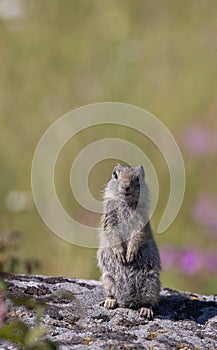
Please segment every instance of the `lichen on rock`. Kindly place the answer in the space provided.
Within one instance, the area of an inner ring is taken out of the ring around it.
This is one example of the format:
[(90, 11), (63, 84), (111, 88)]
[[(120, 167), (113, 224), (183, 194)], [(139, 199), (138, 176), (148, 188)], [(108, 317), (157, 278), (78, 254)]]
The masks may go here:
[[(48, 330), (45, 338), (52, 340), (60, 350), (73, 349), (163, 349), (217, 349), (217, 296), (206, 296), (176, 291), (166, 288), (161, 290), (161, 296), (159, 304), (155, 309), (155, 317), (153, 321), (149, 321), (139, 316), (138, 311), (125, 308), (118, 308), (110, 311), (98, 305), (104, 297), (101, 283), (96, 281), (31, 275), (12, 275), (7, 277), (7, 290), (6, 294), (8, 307), (7, 318), (8, 323), (13, 322), (18, 319), (23, 321), (29, 326), (34, 327), (36, 322), (36, 311), (23, 305), (15, 305), (11, 300), (18, 298), (29, 297), (37, 303), (45, 303), (45, 309), (40, 321), (42, 326), (46, 326)], [(19, 349), (13, 344), (0, 338), (0, 349)]]

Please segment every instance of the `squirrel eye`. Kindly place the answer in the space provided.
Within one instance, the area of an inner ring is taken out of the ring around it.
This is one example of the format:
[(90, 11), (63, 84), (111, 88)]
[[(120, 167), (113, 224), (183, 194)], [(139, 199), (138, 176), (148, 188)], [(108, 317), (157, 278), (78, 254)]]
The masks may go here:
[(113, 175), (115, 179), (118, 179), (118, 175), (116, 171), (115, 172), (114, 170)]

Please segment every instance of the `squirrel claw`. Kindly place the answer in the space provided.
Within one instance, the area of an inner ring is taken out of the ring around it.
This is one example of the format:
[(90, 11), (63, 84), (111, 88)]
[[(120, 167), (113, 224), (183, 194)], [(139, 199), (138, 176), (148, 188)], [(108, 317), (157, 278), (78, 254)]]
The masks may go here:
[(127, 254), (126, 261), (127, 259), (127, 263), (132, 263), (134, 259), (134, 255), (131, 253), (129, 254)]
[(117, 307), (117, 303), (116, 299), (115, 299), (112, 297), (106, 297), (105, 301), (100, 302), (100, 306), (103, 306), (108, 309), (113, 309)]
[(126, 261), (125, 252), (123, 251), (121, 251), (117, 249), (115, 252), (117, 259), (119, 262), (120, 263), (124, 265), (126, 265)]
[(153, 320), (154, 317), (152, 309), (147, 307), (142, 307), (139, 309), (139, 313), (141, 317), (145, 317), (146, 318), (149, 320)]
[(132, 263), (134, 261), (136, 254), (137, 253), (133, 250), (128, 250), (127, 253), (126, 257), (127, 263)]
[(119, 262), (124, 265), (126, 265), (126, 259), (124, 255), (120, 254), (118, 257)]

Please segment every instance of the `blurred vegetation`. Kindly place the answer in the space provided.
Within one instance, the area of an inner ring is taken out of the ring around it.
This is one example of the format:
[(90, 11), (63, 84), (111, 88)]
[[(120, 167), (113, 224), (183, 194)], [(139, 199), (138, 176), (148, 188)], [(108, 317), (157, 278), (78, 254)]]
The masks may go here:
[(15, 231), (9, 231), (7, 232), (1, 232), (0, 237), (0, 274), (3, 274), (7, 272), (12, 273), (16, 273), (20, 271), (30, 274), (37, 271), (40, 266), (40, 262), (36, 258), (32, 257), (28, 257), (28, 255), (24, 258), (22, 258), (17, 254), (21, 240), (21, 236), (22, 236), (21, 232)]
[[(106, 101), (126, 102), (147, 109), (159, 118), (170, 130), (178, 142), (184, 158), (187, 175), (187, 188), (182, 208), (177, 218), (164, 235), (155, 235), (162, 253), (164, 269), (162, 276), (163, 285), (197, 292), (214, 293), (217, 283), (215, 258), (217, 245), (217, 188), (216, 184), (217, 166), (216, 144), (217, 82), (217, 47), (216, 36), (217, 1), (151, 1), (141, 0), (133, 1), (67, 0), (7, 0), (6, 8), (0, 3), (0, 77), (1, 81), (0, 98), (0, 157), (1, 171), (0, 194), (0, 231), (22, 231), (20, 250), (15, 254), (21, 259), (32, 257), (42, 262), (38, 273), (43, 274), (85, 278), (99, 278), (99, 273), (96, 266), (95, 250), (70, 245), (55, 236), (43, 223), (33, 204), (30, 184), (31, 163), (36, 146), (43, 133), (59, 117), (72, 109), (91, 103)], [(74, 203), (69, 182), (69, 173), (73, 160), (80, 150), (94, 140), (104, 137), (122, 137), (142, 148), (152, 161), (157, 171), (160, 189), (159, 202), (152, 221), (156, 230), (168, 197), (169, 175), (164, 159), (154, 145), (137, 132), (125, 128), (93, 127), (72, 139), (65, 147), (58, 160), (55, 181), (58, 195), (68, 212), (83, 222), (96, 225), (98, 217), (92, 216)], [(96, 165), (90, 175), (90, 188), (96, 199), (109, 177), (115, 161), (106, 160)], [(21, 263), (15, 272), (25, 272)], [(206, 212), (206, 219), (201, 219)]]
[(52, 342), (48, 340), (41, 340), (47, 333), (47, 329), (44, 327), (30, 327), (22, 321), (18, 321), (4, 326), (0, 330), (0, 337), (13, 343), (17, 344), (21, 350), (55, 350), (57, 349), (56, 345)]
[(45, 338), (48, 332), (48, 328), (41, 325), (41, 319), (43, 315), (46, 305), (44, 303), (35, 301), (34, 299), (27, 297), (10, 297), (10, 305), (11, 303), (15, 306), (22, 306), (29, 310), (33, 310), (35, 313), (35, 317), (36, 325), (33, 327), (28, 326), (27, 323), (20, 320), (11, 318), (9, 320), (7, 312), (8, 312), (8, 304), (6, 307), (5, 298), (6, 300), (5, 292), (6, 286), (0, 279), (0, 339), (4, 339), (19, 346), (19, 349), (28, 350), (54, 350), (58, 349), (54, 342)]

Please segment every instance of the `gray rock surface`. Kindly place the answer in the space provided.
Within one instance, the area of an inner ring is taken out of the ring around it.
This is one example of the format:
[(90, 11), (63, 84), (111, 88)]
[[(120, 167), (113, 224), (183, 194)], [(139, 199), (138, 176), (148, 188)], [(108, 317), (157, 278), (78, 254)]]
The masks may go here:
[[(104, 297), (101, 283), (96, 281), (29, 275), (7, 276), (8, 323), (19, 318), (31, 326), (35, 325), (36, 312), (22, 305), (16, 306), (10, 301), (10, 297), (19, 297), (28, 296), (38, 301), (46, 302), (46, 308), (41, 323), (47, 326), (49, 330), (46, 337), (55, 342), (59, 350), (74, 349), (116, 349), (123, 350), (132, 349), (166, 349), (195, 349), (208, 349), (212, 350), (217, 349), (217, 296), (205, 296), (175, 291), (167, 288), (162, 289), (160, 302), (155, 311), (155, 318), (152, 322), (141, 318), (136, 310), (120, 308), (109, 311), (98, 305)], [(18, 349), (16, 345), (0, 339), (0, 349)]]

